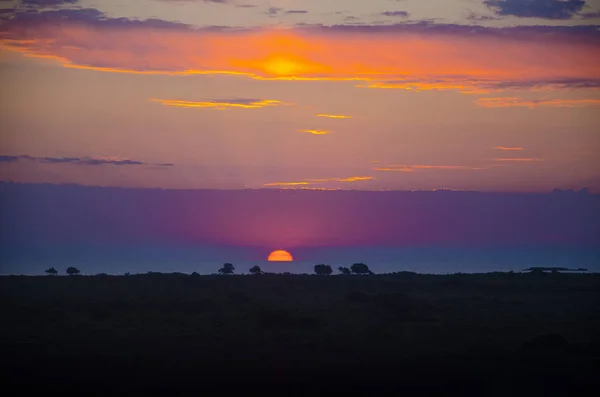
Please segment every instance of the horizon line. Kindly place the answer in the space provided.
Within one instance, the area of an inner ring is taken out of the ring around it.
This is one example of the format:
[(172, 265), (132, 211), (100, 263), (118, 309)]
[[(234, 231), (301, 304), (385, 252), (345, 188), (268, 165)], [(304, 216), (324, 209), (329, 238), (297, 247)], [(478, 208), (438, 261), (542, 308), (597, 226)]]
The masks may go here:
[(561, 188), (553, 188), (552, 190), (538, 191), (498, 190), (473, 190), (448, 188), (426, 189), (348, 189), (332, 188), (328, 189), (314, 188), (274, 188), (258, 187), (254, 188), (250, 187), (221, 189), (215, 188), (179, 188), (122, 186), (112, 185), (89, 185), (74, 183), (31, 182), (9, 181), (0, 181), (0, 185), (37, 185), (63, 187), (97, 188), (108, 189), (135, 190), (187, 191), (233, 192), (252, 191), (287, 192), (293, 191), (316, 192), (348, 192), (381, 193), (385, 192), (390, 193), (441, 193), (445, 192), (460, 193), (504, 194), (539, 194), (574, 193), (595, 196), (600, 196), (600, 188), (596, 193), (595, 189), (588, 187), (582, 187), (576, 190), (572, 188), (565, 189)]

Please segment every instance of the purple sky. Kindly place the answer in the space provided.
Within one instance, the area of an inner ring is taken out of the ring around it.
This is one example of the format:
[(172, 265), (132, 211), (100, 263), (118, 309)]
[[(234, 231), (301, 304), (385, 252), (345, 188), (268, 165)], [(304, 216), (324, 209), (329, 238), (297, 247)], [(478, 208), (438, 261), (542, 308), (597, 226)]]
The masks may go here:
[(75, 186), (2, 184), (2, 213), (3, 239), (7, 244), (33, 245), (79, 243), (120, 244), (160, 243), (235, 246), (293, 249), (298, 247), (359, 246), (436, 246), (443, 245), (471, 247), (485, 246), (552, 245), (593, 246), (599, 244), (600, 228), (600, 196), (584, 193), (519, 194), (440, 191), (434, 192), (299, 191), (285, 190), (205, 191), (83, 187)]
[[(335, 267), (365, 260), (376, 272), (408, 270), (420, 272), (437, 272), (519, 270), (531, 266), (551, 266), (586, 267), (598, 272), (600, 250), (600, 195), (568, 191), (541, 194), (462, 192), (447, 191), (417, 192), (258, 190), (181, 190), (105, 188), (70, 185), (0, 183), (0, 235), (0, 274), (39, 274), (49, 267), (65, 268), (69, 265), (79, 266), (88, 274), (103, 272), (113, 273), (159, 271), (175, 271), (212, 273), (225, 261), (233, 262), (243, 272), (255, 263), (270, 271), (312, 272), (314, 263), (329, 263)], [(294, 263), (269, 266), (266, 261), (268, 254), (275, 249), (287, 249), (294, 257)]]

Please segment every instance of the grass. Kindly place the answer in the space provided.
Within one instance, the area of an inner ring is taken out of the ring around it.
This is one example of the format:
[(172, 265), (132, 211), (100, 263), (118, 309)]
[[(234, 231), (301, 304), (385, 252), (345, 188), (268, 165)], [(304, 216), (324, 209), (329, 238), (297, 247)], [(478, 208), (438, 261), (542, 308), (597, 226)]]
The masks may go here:
[[(202, 384), (204, 388), (223, 380), (227, 384), (262, 385), (325, 383), (348, 386), (368, 384), (370, 388), (392, 382), (401, 388), (459, 386), (486, 394), (507, 393), (523, 383), (528, 395), (546, 385), (549, 391), (572, 390), (595, 381), (594, 372), (600, 368), (600, 276), (591, 274), (558, 274), (554, 275), (496, 274), (435, 276), (407, 273), (392, 275), (364, 276), (207, 276), (163, 275), (44, 277), (0, 277), (2, 374), (22, 388), (39, 386), (83, 388), (88, 393), (117, 385), (145, 391), (188, 390)], [(548, 334), (557, 335), (546, 340), (537, 338)]]

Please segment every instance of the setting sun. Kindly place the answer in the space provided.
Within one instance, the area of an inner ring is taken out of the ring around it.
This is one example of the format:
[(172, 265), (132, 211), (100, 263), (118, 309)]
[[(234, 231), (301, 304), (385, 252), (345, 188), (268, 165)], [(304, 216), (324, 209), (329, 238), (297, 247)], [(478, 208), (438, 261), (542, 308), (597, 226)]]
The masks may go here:
[(272, 252), (271, 252), (268, 258), (269, 263), (270, 262), (289, 262), (293, 261), (293, 257), (292, 256), (289, 252), (282, 250), (277, 250)]

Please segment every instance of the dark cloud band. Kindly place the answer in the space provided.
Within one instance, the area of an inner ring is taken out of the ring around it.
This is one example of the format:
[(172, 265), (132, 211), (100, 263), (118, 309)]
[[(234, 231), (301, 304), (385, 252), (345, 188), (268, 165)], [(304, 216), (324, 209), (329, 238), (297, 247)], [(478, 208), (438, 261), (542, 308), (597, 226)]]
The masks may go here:
[(173, 166), (173, 164), (157, 164), (147, 163), (135, 160), (127, 159), (94, 158), (84, 157), (37, 157), (26, 155), (18, 155), (14, 156), (8, 155), (2, 155), (0, 158), (0, 163), (11, 163), (21, 161), (31, 161), (39, 163), (56, 164), (63, 164), (86, 165), (92, 166), (105, 165), (125, 166), (130, 165), (149, 165), (167, 167)]

